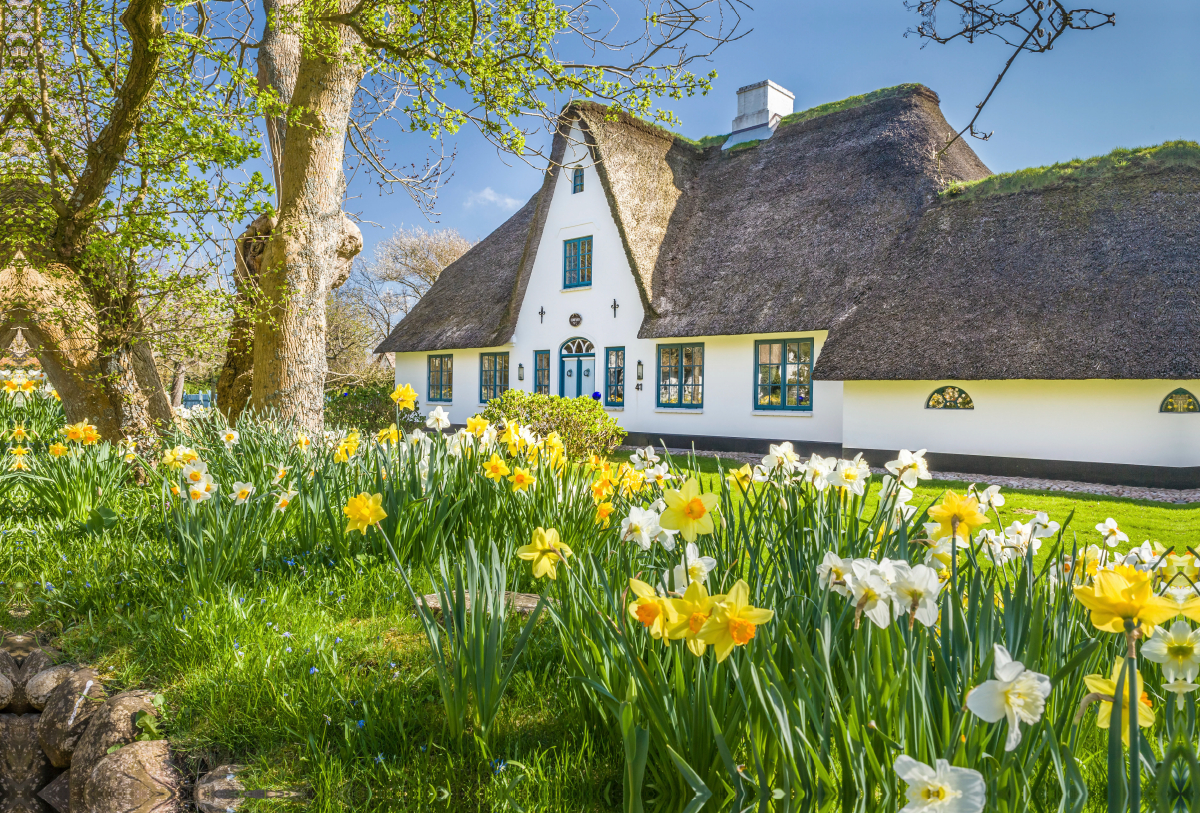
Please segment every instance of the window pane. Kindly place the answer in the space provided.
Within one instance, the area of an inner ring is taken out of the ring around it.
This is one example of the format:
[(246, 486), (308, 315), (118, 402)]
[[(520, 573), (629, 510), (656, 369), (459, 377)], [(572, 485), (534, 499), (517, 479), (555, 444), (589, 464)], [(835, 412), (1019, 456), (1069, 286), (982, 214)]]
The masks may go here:
[(579, 260), (578, 265), (579, 269), (578, 278), (580, 284), (587, 284), (591, 282), (592, 276), (592, 237), (584, 238), (579, 241)]
[(659, 349), (660, 355), (660, 384), (659, 403), (665, 405), (680, 403), (679, 368), (679, 360), (680, 356), (678, 347), (664, 347)]

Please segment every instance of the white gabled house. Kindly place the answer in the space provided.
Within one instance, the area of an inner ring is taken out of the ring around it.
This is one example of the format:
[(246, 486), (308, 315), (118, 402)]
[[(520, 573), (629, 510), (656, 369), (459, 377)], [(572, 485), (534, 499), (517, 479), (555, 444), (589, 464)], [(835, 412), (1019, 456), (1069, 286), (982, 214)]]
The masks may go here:
[(637, 443), (757, 452), (773, 441), (790, 440), (801, 450), (848, 456), (861, 451), (877, 465), (900, 448), (927, 448), (934, 467), (985, 474), (1021, 474), (1179, 487), (1200, 487), (1200, 310), (1200, 169), (1193, 156), (1031, 190), (944, 194), (947, 183), (981, 180), (991, 174), (963, 141), (935, 160), (949, 130), (931, 90), (912, 84), (793, 114), (790, 92), (766, 81), (741, 90), (733, 134), (701, 144), (585, 102), (565, 109), (543, 188), (520, 211), (450, 267), (376, 352), (394, 352), (397, 382), (414, 384), (427, 408), (440, 404), (459, 425), (506, 388), (601, 399)]

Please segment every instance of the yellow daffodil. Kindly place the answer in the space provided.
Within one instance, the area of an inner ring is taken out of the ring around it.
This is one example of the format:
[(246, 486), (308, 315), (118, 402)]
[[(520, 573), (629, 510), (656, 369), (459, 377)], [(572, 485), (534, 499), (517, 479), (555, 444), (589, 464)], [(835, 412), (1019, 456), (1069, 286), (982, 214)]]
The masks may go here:
[(396, 424), (394, 423), (388, 427), (379, 431), (376, 436), (377, 443), (385, 444), (397, 444), (399, 441), (399, 431)]
[(8, 379), (3, 381), (3, 386), (6, 394), (12, 395), (20, 391), (20, 382), (15, 379)]
[(358, 495), (349, 499), (343, 510), (349, 521), (346, 529), (347, 533), (357, 530), (365, 535), (367, 528), (378, 523), (388, 516), (381, 506), (383, 496), (379, 493), (372, 495), (363, 492)]
[[(1125, 659), (1119, 657), (1115, 659), (1111, 678), (1105, 678), (1100, 674), (1086, 675), (1084, 679), (1089, 691), (1115, 698), (1117, 682), (1125, 665)], [(1137, 711), (1139, 727), (1147, 728), (1153, 726), (1155, 718), (1155, 710), (1151, 704), (1149, 696), (1143, 691), (1143, 679), (1139, 672), (1135, 670), (1136, 686), (1135, 692), (1138, 697)], [(1128, 682), (1123, 687), (1123, 701), (1119, 723), (1123, 743), (1129, 747)], [(1113, 702), (1103, 699), (1099, 704), (1097, 726), (1102, 729), (1109, 729), (1113, 721)]]
[(357, 452), (360, 441), (360, 437), (357, 429), (353, 429), (339, 444), (334, 457), (334, 461), (338, 463), (347, 463)]
[(714, 531), (714, 522), (712, 513), (716, 508), (720, 498), (714, 493), (701, 494), (698, 481), (694, 478), (689, 478), (681, 489), (666, 489), (662, 495), (667, 507), (661, 515), (660, 524), (663, 529), (681, 532), (686, 541), (694, 542), (698, 534), (709, 534)]
[(533, 575), (536, 579), (548, 575), (552, 580), (556, 579), (556, 569), (559, 561), (564, 561), (573, 554), (571, 549), (560, 540), (557, 530), (553, 528), (547, 529), (539, 527), (533, 533), (531, 543), (516, 550), (518, 557), (531, 562)]
[(55, 457), (60, 457), (68, 453), (68, 449), (64, 444), (57, 442), (49, 446), (48, 450), (51, 455)]
[(585, 470), (589, 472), (595, 471), (600, 469), (607, 464), (606, 462), (596, 454), (592, 454), (588, 458), (585, 464)]
[(27, 471), (30, 469), (29, 464), (25, 461), (23, 457), (18, 457), (11, 463), (11, 469), (15, 471)]
[(772, 620), (774, 614), (772, 610), (754, 607), (749, 604), (749, 589), (745, 580), (739, 580), (721, 602), (717, 603), (712, 615), (701, 627), (698, 636), (703, 643), (713, 645), (718, 662), (725, 660), (736, 646), (743, 646), (755, 637), (756, 626)]
[(744, 492), (750, 488), (753, 480), (753, 470), (749, 464), (745, 464), (741, 468), (732, 470), (725, 476), (731, 486), (737, 486), (740, 490)]
[(1149, 635), (1155, 626), (1186, 610), (1173, 600), (1153, 594), (1153, 574), (1122, 564), (1110, 570), (1098, 571), (1092, 585), (1078, 585), (1073, 588), (1075, 596), (1091, 613), (1091, 621), (1097, 629), (1119, 633), (1141, 626), (1144, 637)]
[(717, 604), (727, 598), (722, 595), (710, 596), (701, 580), (695, 579), (689, 585), (682, 598), (670, 599), (671, 603), (678, 617), (676, 622), (669, 627), (667, 632), (668, 638), (672, 640), (685, 639), (689, 649), (695, 656), (702, 656), (708, 644), (699, 637), (700, 631), (712, 615)]
[(489, 428), (490, 424), (488, 420), (480, 416), (468, 416), (466, 427), (467, 431), (479, 438), (483, 436), (484, 432)]
[(674, 606), (670, 601), (657, 595), (653, 588), (638, 579), (630, 578), (628, 583), (631, 591), (637, 596), (636, 600), (627, 607), (631, 617), (643, 624), (653, 638), (662, 639), (666, 635), (668, 627), (673, 626), (678, 622), (678, 616)]
[(410, 410), (415, 408), (417, 394), (410, 384), (405, 384), (401, 386), (399, 384), (389, 396), (399, 408), (405, 410)]
[(536, 481), (536, 477), (532, 476), (529, 470), (519, 467), (515, 467), (512, 475), (508, 479), (512, 486), (513, 492), (523, 491), (533, 486)]
[(20, 446), (16, 446), (9, 449), (9, 454), (15, 456), (22, 457), (28, 453), (28, 449)]
[(29, 440), (30, 434), (21, 423), (17, 424), (15, 424), (9, 435), (11, 440), (19, 442)]
[(938, 527), (931, 534), (934, 539), (939, 539), (955, 536), (964, 541), (969, 541), (972, 537), (975, 529), (991, 522), (981, 509), (978, 500), (974, 497), (961, 497), (952, 491), (948, 491), (941, 504), (931, 507), (928, 511), (929, 518), (938, 523)]
[(591, 484), (592, 495), (594, 503), (599, 504), (604, 501), (614, 493), (614, 484), (612, 480), (607, 477), (603, 476), (595, 481)]
[(602, 529), (607, 529), (610, 524), (610, 517), (614, 510), (612, 502), (604, 502), (597, 505), (595, 517), (595, 523), (601, 525)]
[(514, 421), (510, 421), (506, 423), (504, 432), (499, 437), (499, 442), (507, 445), (509, 454), (515, 456), (520, 450), (520, 425)]
[(1200, 567), (1198, 567), (1196, 558), (1188, 551), (1182, 554), (1168, 553), (1162, 564), (1167, 579), (1174, 578), (1177, 574), (1182, 574), (1191, 581), (1195, 581), (1200, 575)]
[(510, 474), (510, 470), (503, 459), (493, 452), (490, 459), (482, 464), (486, 478), (499, 482), (505, 477)]
[(298, 432), (295, 437), (295, 446), (302, 451), (307, 451), (311, 443), (310, 440), (306, 434), (302, 432)]

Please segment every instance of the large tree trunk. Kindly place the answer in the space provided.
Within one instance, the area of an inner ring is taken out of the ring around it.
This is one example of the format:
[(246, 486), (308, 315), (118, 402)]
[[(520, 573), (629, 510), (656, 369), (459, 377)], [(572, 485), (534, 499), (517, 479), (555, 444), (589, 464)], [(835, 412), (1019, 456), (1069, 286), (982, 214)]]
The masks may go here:
[(235, 311), (227, 344), (226, 358), (217, 382), (217, 403), (230, 425), (235, 424), (251, 397), (253, 374), (253, 334), (263, 256), (267, 242), (276, 222), (274, 216), (262, 215), (250, 224), (234, 244), (234, 281), (236, 289)]
[(182, 405), (182, 398), (184, 393), (185, 383), (185, 364), (181, 361), (176, 361), (173, 370), (173, 377), (171, 395), (171, 406), (173, 410), (179, 409)]
[(264, 314), (254, 325), (254, 370), (251, 407), (271, 411), (316, 432), (323, 428), (324, 384), (327, 370), (325, 352), (325, 300), (330, 289), (341, 284), (349, 274), (352, 259), (362, 248), (361, 232), (341, 210), (346, 183), (342, 169), (345, 138), (354, 94), (364, 72), (349, 54), (351, 33), (342, 27), (343, 46), (333, 52), (305, 54), (301, 60), (290, 109), (299, 116), (289, 127), (283, 156), (279, 218), (264, 255), (260, 291)]

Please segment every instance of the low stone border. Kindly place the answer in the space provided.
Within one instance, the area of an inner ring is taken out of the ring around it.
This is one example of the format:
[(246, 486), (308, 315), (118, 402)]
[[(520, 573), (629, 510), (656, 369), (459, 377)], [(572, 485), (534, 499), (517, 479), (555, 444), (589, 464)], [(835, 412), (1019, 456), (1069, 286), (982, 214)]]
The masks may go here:
[[(1070, 481), (1004, 476), (987, 476), (955, 472), (932, 471), (931, 476), (936, 479), (995, 485), (1011, 489), (1056, 491), (1079, 494), (1086, 494), (1178, 504), (1200, 503), (1200, 489), (1183, 490), (1112, 485)], [(742, 463), (758, 464), (763, 459), (761, 454), (725, 452), (697, 451), (696, 456), (717, 457)], [(669, 449), (671, 456), (681, 458), (686, 457), (693, 450), (679, 449)], [(622, 446), (617, 451), (632, 453), (638, 447)], [(873, 474), (884, 474), (887, 470), (880, 468), (871, 468)]]

